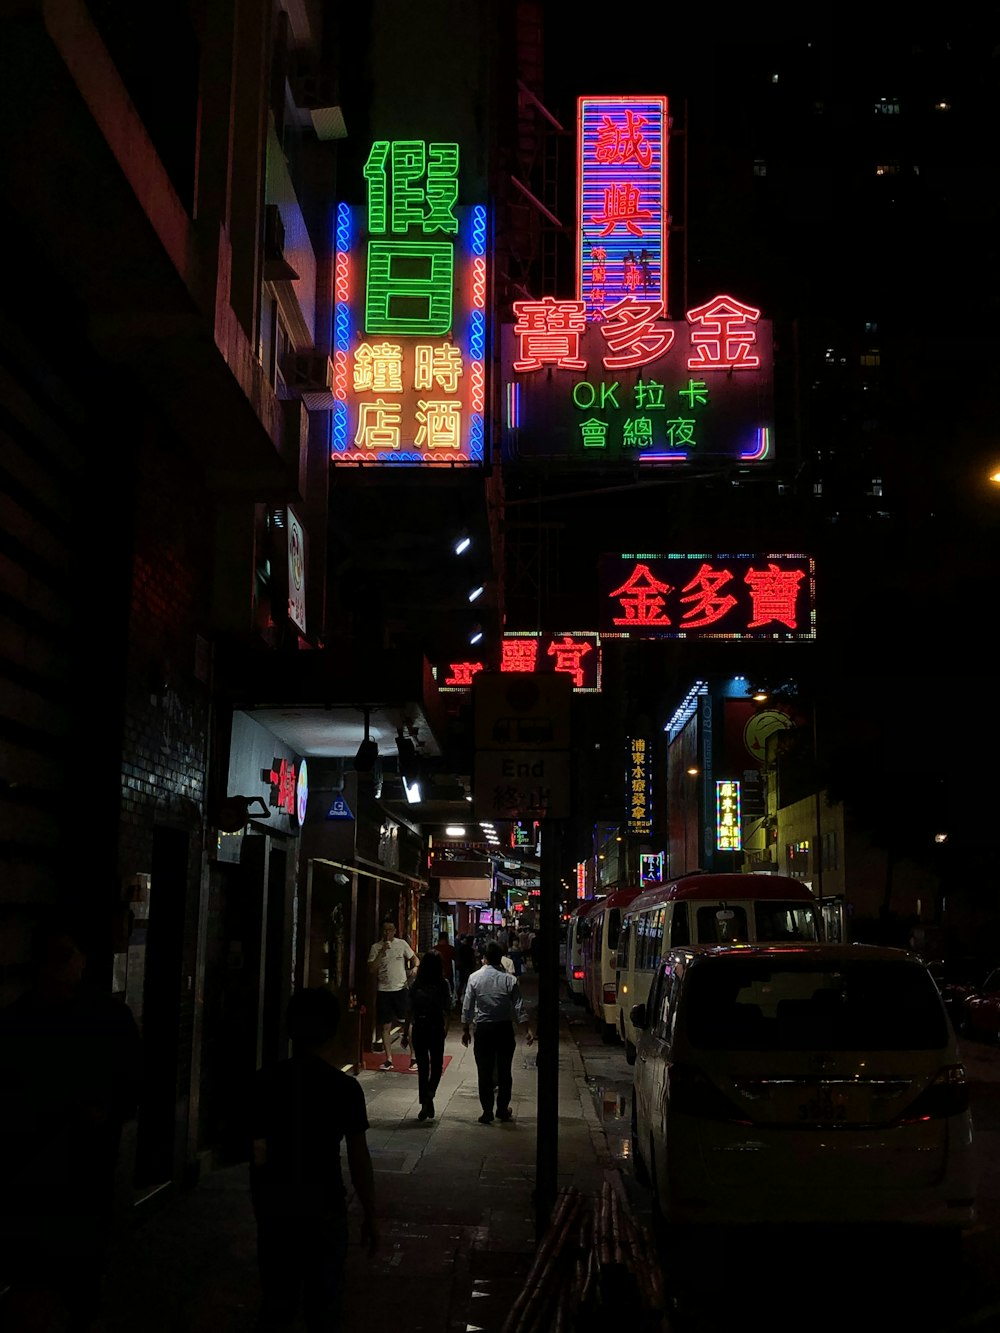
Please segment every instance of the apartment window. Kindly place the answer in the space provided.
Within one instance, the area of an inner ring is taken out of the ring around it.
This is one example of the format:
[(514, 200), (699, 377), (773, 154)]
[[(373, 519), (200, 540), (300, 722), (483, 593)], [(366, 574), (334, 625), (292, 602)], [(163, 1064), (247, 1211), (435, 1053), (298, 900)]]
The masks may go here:
[(895, 176), (900, 174), (901, 167), (899, 161), (890, 161), (876, 165), (875, 172), (876, 176)]
[(875, 105), (875, 113), (878, 115), (898, 115), (900, 112), (899, 102), (895, 99), (891, 99), (881, 98)]
[(755, 159), (753, 165), (753, 173), (755, 177), (765, 177), (767, 173), (766, 161), (762, 159)]
[(876, 367), (880, 365), (880, 350), (874, 348), (863, 351), (860, 358), (860, 365), (867, 367)]

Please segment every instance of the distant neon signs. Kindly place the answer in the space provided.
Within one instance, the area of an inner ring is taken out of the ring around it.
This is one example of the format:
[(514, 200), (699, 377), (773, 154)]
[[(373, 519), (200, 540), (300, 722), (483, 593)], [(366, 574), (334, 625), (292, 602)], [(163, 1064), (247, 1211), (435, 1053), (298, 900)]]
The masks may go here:
[(334, 396), (332, 462), (340, 464), (383, 464), (431, 466), (481, 463), (484, 451), (486, 380), (486, 207), (458, 205), (459, 145), (452, 143), (380, 140), (373, 143), (364, 169), (368, 206), (359, 209), (342, 203), (337, 210), (334, 286)]
[(615, 457), (646, 464), (731, 462), (754, 463), (774, 460), (771, 322), (762, 319), (760, 310), (724, 293), (688, 311), (684, 321), (665, 321), (661, 302), (627, 296), (608, 306), (601, 324), (587, 323), (583, 301), (562, 301), (551, 297), (513, 302), (516, 324), (504, 328), (504, 365), (509, 367), (503, 449), (509, 458), (566, 456), (603, 461)]
[[(572, 679), (574, 692), (595, 693), (601, 689), (601, 665), (600, 636), (593, 632), (536, 633), (531, 632), (509, 632), (502, 639), (500, 672), (567, 673)], [(475, 659), (443, 664), (435, 669), (439, 691), (470, 690), (476, 674), (485, 670), (485, 663)]]
[(742, 847), (740, 798), (740, 782), (731, 780), (716, 780), (716, 849), (720, 851), (739, 851)]
[(805, 554), (762, 554), (757, 555), (677, 554), (664, 555), (632, 554), (602, 556), (600, 582), (601, 630), (646, 638), (713, 638), (790, 641), (815, 639), (815, 575), (813, 559)]
[(651, 752), (647, 737), (627, 737), (626, 802), (626, 822), (627, 832), (634, 835), (648, 835), (652, 828), (650, 769)]
[(632, 296), (667, 304), (667, 153), (668, 131), (667, 100), (664, 96), (583, 97), (578, 100), (577, 182), (578, 238), (577, 263), (579, 303), (585, 320), (603, 320), (610, 305)]

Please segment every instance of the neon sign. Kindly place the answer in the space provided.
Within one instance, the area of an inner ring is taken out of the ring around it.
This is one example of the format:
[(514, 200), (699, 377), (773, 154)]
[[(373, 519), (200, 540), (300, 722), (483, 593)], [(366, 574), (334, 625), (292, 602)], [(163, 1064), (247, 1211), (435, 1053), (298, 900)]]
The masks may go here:
[(815, 639), (815, 574), (813, 558), (800, 554), (720, 555), (696, 554), (649, 555), (648, 554), (602, 555), (600, 575), (601, 631), (646, 638), (706, 638), (790, 641)]
[[(499, 671), (503, 672), (564, 673), (571, 675), (574, 693), (598, 693), (601, 688), (601, 663), (600, 636), (593, 632), (538, 633), (530, 632), (508, 632), (502, 639)], [(471, 690), (475, 675), (487, 668), (481, 660), (464, 660), (440, 665), (434, 669), (439, 690), (447, 693)]]
[(337, 206), (334, 281), (334, 402), (331, 459), (336, 464), (448, 466), (482, 463), (484, 453), (486, 380), (486, 209), (458, 205), (459, 146), (454, 143), (379, 140), (372, 144), (364, 170), (368, 200), (365, 207)]
[(755, 463), (774, 460), (771, 326), (758, 309), (724, 293), (687, 312), (684, 321), (664, 320), (662, 303), (627, 296), (607, 307), (603, 323), (587, 323), (582, 301), (537, 300), (513, 302), (516, 324), (504, 328), (504, 364), (510, 367), (503, 449), (509, 458), (568, 456), (605, 460), (616, 458), (647, 464)]
[(649, 835), (652, 826), (650, 790), (650, 750), (646, 737), (630, 737), (627, 741), (628, 757), (626, 779), (626, 825), (628, 833), (635, 835)]
[(583, 97), (578, 100), (577, 176), (578, 192), (577, 292), (587, 320), (603, 321), (610, 305), (633, 296), (667, 305), (667, 153), (668, 131), (667, 98), (648, 95), (644, 97)]
[(742, 849), (740, 796), (740, 782), (731, 780), (717, 780), (716, 785), (716, 849), (720, 851), (738, 851)]

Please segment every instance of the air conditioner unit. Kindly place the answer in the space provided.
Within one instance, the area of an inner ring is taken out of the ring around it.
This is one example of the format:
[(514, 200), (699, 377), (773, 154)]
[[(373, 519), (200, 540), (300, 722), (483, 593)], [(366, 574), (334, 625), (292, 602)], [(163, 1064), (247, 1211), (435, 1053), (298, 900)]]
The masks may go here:
[(284, 375), (288, 389), (299, 396), (308, 411), (330, 410), (333, 406), (334, 366), (329, 355), (313, 352), (303, 353), (292, 353), (285, 362)]

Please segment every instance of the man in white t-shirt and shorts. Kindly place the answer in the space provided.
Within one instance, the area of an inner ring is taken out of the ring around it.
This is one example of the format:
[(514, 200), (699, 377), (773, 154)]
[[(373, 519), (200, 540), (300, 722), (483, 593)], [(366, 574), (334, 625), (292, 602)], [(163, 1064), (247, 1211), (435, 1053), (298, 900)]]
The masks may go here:
[(369, 973), (377, 975), (376, 1021), (381, 1031), (385, 1059), (379, 1068), (390, 1071), (394, 1068), (391, 1057), (392, 1027), (394, 1022), (402, 1025), (404, 1034), (408, 1031), (409, 1015), (409, 994), (407, 984), (407, 973), (417, 962), (417, 956), (408, 943), (396, 937), (395, 923), (387, 919), (382, 925), (382, 939), (373, 945), (368, 956)]

